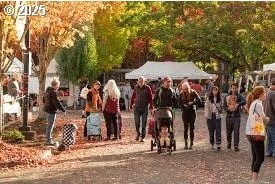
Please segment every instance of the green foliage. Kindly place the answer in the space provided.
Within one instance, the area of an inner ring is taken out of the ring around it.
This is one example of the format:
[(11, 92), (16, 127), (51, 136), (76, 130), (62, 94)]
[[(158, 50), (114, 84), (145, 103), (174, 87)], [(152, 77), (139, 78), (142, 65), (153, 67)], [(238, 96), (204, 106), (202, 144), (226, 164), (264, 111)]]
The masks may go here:
[(123, 14), (125, 7), (125, 3), (109, 2), (107, 8), (100, 10), (95, 14), (94, 29), (94, 34), (96, 42), (96, 47), (98, 63), (97, 68), (100, 71), (109, 71), (115, 67), (119, 67), (123, 60), (127, 47), (128, 49), (129, 42), (128, 44), (129, 31), (127, 28), (119, 26), (121, 21), (121, 15)]
[(137, 2), (130, 2), (128, 6), (127, 12), (124, 16), (124, 25), (130, 27), (133, 32), (132, 36), (135, 37), (147, 36), (151, 38), (151, 50), (160, 57), (168, 52), (176, 57), (178, 61), (183, 61), (190, 60), (201, 63), (222, 62), (227, 63), (232, 69), (239, 68), (250, 70), (260, 69), (263, 64), (273, 62), (275, 57), (274, 42), (275, 38), (274, 25), (274, 3), (266, 2)]
[(25, 138), (24, 136), (20, 131), (16, 130), (10, 130), (12, 131), (8, 131), (4, 132), (2, 136), (3, 140), (7, 140), (8, 142), (17, 143), (21, 143)]
[(61, 49), (56, 58), (58, 63), (58, 69), (63, 77), (67, 79), (69, 81), (73, 83), (77, 83), (79, 79), (86, 77), (87, 77), (91, 79), (95, 78), (97, 74), (96, 68), (97, 60), (96, 45), (95, 40), (92, 33), (87, 31), (84, 38), (79, 38), (76, 42), (74, 46), (70, 48)]
[(118, 26), (120, 19), (120, 15), (124, 8), (124, 3), (111, 2), (106, 8), (98, 11), (95, 15), (95, 19), (92, 25), (87, 25), (90, 27), (90, 31), (85, 33), (85, 37), (81, 38), (79, 37), (76, 42), (74, 46), (68, 49), (62, 49), (57, 56), (57, 61), (59, 65), (59, 70), (62, 76), (71, 82), (76, 83), (80, 79), (86, 77), (90, 79), (90, 80), (95, 79), (104, 71), (110, 71), (112, 68), (117, 67), (122, 63), (124, 55), (128, 45), (128, 33), (127, 29)]

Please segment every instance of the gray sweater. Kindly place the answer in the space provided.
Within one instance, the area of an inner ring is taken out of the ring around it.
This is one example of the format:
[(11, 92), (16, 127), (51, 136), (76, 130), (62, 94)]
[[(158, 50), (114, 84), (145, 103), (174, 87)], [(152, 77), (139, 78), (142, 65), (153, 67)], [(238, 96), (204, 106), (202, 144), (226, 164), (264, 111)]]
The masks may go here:
[(275, 88), (273, 88), (275, 87), (271, 88), (269, 92), (268, 91), (267, 96), (265, 102), (264, 108), (266, 116), (270, 118), (270, 124), (271, 124), (275, 125)]

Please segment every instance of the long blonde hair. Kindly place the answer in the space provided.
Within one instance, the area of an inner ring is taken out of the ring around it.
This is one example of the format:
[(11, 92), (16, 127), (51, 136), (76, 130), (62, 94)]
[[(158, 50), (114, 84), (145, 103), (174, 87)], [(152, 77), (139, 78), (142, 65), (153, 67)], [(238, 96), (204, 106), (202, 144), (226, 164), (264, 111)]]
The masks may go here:
[(119, 99), (121, 94), (120, 95), (120, 91), (117, 85), (116, 86), (116, 82), (112, 79), (110, 79), (104, 87), (103, 92), (105, 93), (107, 92), (109, 97), (114, 98), (115, 98)]

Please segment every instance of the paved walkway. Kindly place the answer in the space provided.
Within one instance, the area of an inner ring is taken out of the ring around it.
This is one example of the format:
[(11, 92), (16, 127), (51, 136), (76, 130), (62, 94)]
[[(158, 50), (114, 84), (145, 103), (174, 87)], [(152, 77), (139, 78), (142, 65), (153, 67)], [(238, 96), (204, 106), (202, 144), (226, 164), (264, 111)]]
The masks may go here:
[[(223, 119), (222, 134), (223, 138), (222, 149), (219, 153), (217, 150), (210, 150), (208, 143), (208, 133), (206, 124), (203, 118), (203, 113), (200, 109), (198, 113), (198, 117), (195, 134), (196, 141), (193, 150), (183, 150), (183, 124), (180, 118), (180, 112), (176, 112), (176, 118), (175, 122), (177, 146), (178, 150), (171, 155), (164, 154), (159, 155), (154, 151), (150, 152), (150, 138), (148, 137), (144, 143), (134, 142), (134, 136), (125, 136), (121, 141), (105, 143), (96, 147), (92, 146), (79, 150), (72, 150), (71, 153), (63, 152), (61, 156), (59, 155), (60, 162), (54, 164), (50, 167), (35, 169), (29, 169), (0, 173), (0, 183), (90, 183), (97, 184), (108, 183), (131, 184), (141, 184), (145, 183), (154, 184), (165, 183), (186, 184), (195, 184), (207, 183), (211, 184), (226, 183), (248, 183), (250, 176), (250, 163), (251, 159), (249, 143), (246, 139), (244, 135), (245, 118), (242, 119), (240, 152), (236, 152), (226, 149), (225, 132), (225, 123)], [(261, 180), (268, 181), (275, 184), (275, 158), (266, 158), (260, 173)], [(124, 130), (130, 132), (134, 133), (133, 115), (129, 113), (123, 113), (124, 123)]]

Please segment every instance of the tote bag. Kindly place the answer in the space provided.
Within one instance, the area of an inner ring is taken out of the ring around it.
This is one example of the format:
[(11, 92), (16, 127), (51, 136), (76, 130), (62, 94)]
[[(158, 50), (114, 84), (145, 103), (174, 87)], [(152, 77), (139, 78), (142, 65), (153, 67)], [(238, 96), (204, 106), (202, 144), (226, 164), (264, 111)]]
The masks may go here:
[(262, 117), (256, 110), (256, 105), (257, 105), (256, 103), (254, 107), (253, 114), (254, 118), (253, 119), (251, 129), (251, 134), (253, 135), (247, 135), (249, 140), (256, 141), (264, 141), (265, 139), (265, 127), (264, 122)]

